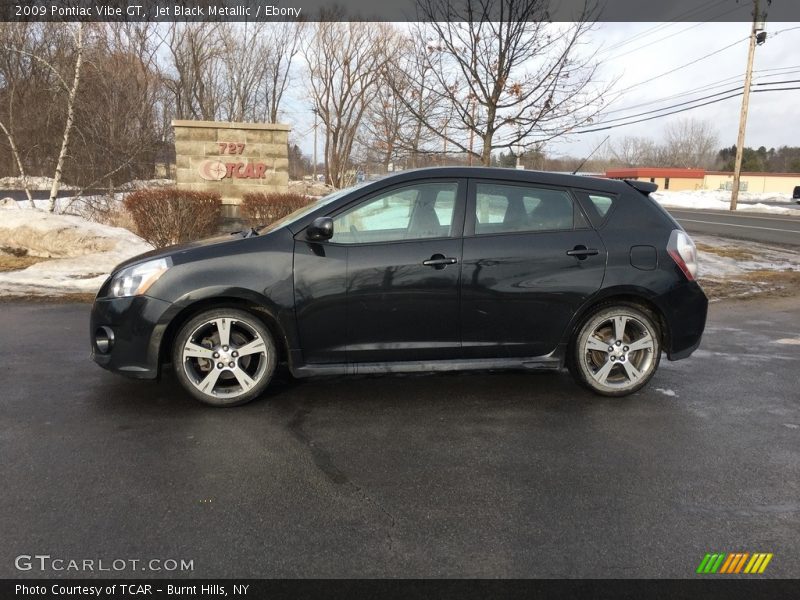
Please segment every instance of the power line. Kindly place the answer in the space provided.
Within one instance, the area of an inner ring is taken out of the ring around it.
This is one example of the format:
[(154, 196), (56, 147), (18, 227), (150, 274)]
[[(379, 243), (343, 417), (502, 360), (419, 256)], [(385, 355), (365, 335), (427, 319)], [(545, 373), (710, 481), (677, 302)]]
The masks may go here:
[[(732, 85), (737, 80), (742, 80), (742, 75), (737, 74), (733, 76), (707, 84), (703, 86), (656, 99), (605, 112), (606, 115), (614, 114), (627, 111), (633, 109), (649, 106), (711, 90), (718, 88)], [(757, 77), (758, 81), (768, 78), (779, 77), (796, 73), (800, 73), (800, 66), (778, 73), (761, 75)], [(771, 83), (778, 83), (766, 81), (757, 85), (763, 85)], [(759, 72), (776, 69), (766, 69), (753, 72)], [(785, 67), (781, 69), (789, 69), (790, 67)], [(702, 98), (696, 99), (701, 100)]]
[(651, 82), (695, 64), (712, 56), (716, 55), (737, 45), (744, 41), (748, 41), (750, 36), (747, 36), (719, 49), (695, 59), (688, 63), (679, 66), (630, 86), (619, 91), (619, 93), (625, 92), (640, 86)]
[(726, 2), (726, 0), (710, 0), (703, 4), (692, 8), (679, 15), (665, 23), (661, 23), (632, 36), (624, 41), (611, 48), (601, 50), (596, 54), (602, 55), (630, 44), (636, 41), (687, 20), (691, 16), (704, 12)]
[(795, 30), (800, 29), (800, 25), (795, 27), (787, 28), (779, 30), (776, 31), (771, 33), (769, 37), (773, 37), (773, 38), (782, 33)]
[[(714, 100), (710, 100), (701, 104), (694, 106), (683, 108), (666, 113), (615, 125), (611, 125), (576, 131), (572, 133), (579, 134), (592, 133), (626, 126), (674, 115), (705, 106), (718, 103), (728, 99), (734, 98), (742, 95), (744, 91), (740, 91), (727, 96)], [(784, 91), (800, 90), (800, 86), (769, 89), (762, 89), (752, 90), (752, 93)]]
[(711, 90), (716, 88), (731, 85), (736, 79), (741, 79), (742, 75), (737, 75), (713, 82), (697, 88), (680, 92), (660, 98), (608, 111), (604, 114), (613, 114), (664, 102), (686, 96)]
[(733, 8), (715, 15), (704, 21), (693, 24), (679, 31), (675, 32), (619, 54), (605, 58), (604, 61), (613, 61), (633, 53), (638, 52), (649, 47), (679, 35), (727, 15), (740, 10), (746, 6), (744, 5), (739, 5)]
[[(737, 91), (742, 92), (745, 85), (740, 85), (736, 87), (699, 98), (689, 100), (673, 105), (639, 113), (602, 121), (606, 123), (616, 122), (660, 112), (680, 107)], [(800, 83), (800, 79), (788, 80), (770, 82), (758, 83), (752, 85), (776, 85), (794, 83)]]
[(605, 120), (604, 123), (611, 123), (616, 122), (660, 112), (687, 105), (730, 93), (743, 90), (743, 85), (742, 85), (695, 99), (686, 101), (669, 106), (643, 112)]

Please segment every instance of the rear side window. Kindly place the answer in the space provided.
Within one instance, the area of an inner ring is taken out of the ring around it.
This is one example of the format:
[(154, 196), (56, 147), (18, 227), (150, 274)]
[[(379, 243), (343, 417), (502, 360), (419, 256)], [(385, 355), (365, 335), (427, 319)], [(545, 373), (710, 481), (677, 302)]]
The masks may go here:
[(479, 235), (518, 232), (573, 230), (576, 224), (575, 214), (577, 210), (570, 194), (564, 190), (558, 190), (522, 185), (510, 185), (486, 183), (477, 183), (475, 187), (475, 234)]
[(617, 199), (616, 195), (593, 192), (580, 191), (576, 190), (575, 193), (587, 214), (593, 226), (597, 227), (601, 225), (611, 211)]

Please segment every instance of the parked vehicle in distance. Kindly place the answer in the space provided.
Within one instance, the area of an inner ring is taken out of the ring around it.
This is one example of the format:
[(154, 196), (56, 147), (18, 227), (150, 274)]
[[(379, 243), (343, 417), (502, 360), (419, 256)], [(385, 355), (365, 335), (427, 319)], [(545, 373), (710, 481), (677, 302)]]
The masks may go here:
[(792, 199), (796, 201), (799, 205), (800, 203), (800, 186), (795, 186), (793, 190), (793, 192)]
[(672, 217), (648, 196), (655, 184), (516, 170), (460, 167), (409, 171), (330, 195), (251, 235), (230, 235), (147, 253), (120, 264), (98, 292), (90, 318), (93, 360), (109, 370), (139, 378), (157, 378), (165, 364), (171, 363), (182, 386), (197, 399), (217, 407), (247, 403), (266, 390), (278, 362), (286, 362), (293, 376), (487, 369), (557, 369), (567, 366), (579, 383), (604, 396), (623, 396), (641, 389), (655, 373), (663, 351), (671, 361), (688, 357), (699, 345), (706, 321), (707, 299), (696, 280), (697, 261), (694, 243)]

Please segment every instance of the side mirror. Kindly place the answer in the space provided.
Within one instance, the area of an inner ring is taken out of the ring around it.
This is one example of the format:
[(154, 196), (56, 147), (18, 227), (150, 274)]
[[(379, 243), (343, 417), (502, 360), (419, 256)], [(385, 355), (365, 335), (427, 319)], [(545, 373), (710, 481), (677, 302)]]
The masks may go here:
[(306, 230), (306, 237), (312, 241), (322, 241), (331, 239), (334, 232), (333, 223), (333, 219), (329, 217), (317, 217)]

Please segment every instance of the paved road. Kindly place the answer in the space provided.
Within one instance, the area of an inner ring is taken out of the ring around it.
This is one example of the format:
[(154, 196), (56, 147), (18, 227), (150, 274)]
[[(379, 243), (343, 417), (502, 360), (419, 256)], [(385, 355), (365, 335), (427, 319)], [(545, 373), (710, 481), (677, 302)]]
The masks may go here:
[[(0, 199), (8, 197), (24, 204), (27, 203), (27, 196), (24, 190), (8, 190), (0, 189)], [(32, 190), (31, 195), (34, 200), (47, 200), (50, 196), (50, 190)], [(73, 196), (75, 191), (68, 190), (60, 190), (56, 197), (61, 198)]]
[[(491, 373), (372, 378), (337, 378), (291, 382), (284, 374), (263, 399), (242, 408), (219, 410), (204, 407), (182, 395), (172, 377), (160, 384), (125, 380), (97, 368), (87, 357), (87, 305), (2, 305), (0, 311), (0, 501), (0, 577), (27, 575), (14, 571), (14, 556), (37, 553), (66, 558), (192, 559), (198, 577), (285, 576), (690, 577), (706, 551), (764, 551), (776, 554), (765, 575), (788, 577), (800, 573), (800, 305), (792, 299), (713, 304), (706, 339), (692, 360), (664, 364), (649, 388), (628, 399), (603, 399), (578, 389), (566, 374)], [(120, 576), (154, 576), (124, 570)]]
[(697, 210), (668, 208), (668, 210), (681, 225), (690, 233), (699, 233), (769, 243), (792, 245), (800, 245), (800, 210), (798, 216), (790, 215), (771, 215), (764, 213), (744, 213), (738, 212), (734, 214), (727, 211)]

